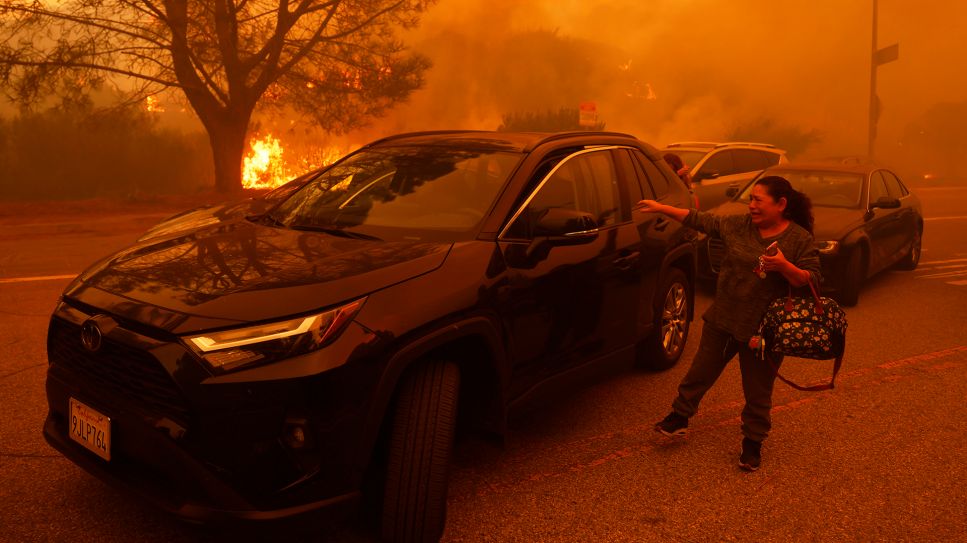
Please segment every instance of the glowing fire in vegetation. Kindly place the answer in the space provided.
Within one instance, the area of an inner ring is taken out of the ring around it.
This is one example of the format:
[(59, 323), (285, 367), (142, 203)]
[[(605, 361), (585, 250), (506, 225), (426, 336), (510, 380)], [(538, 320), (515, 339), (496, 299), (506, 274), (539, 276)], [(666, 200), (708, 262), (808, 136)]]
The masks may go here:
[(243, 170), (242, 175), (243, 187), (251, 189), (260, 189), (273, 188), (282, 184), (289, 179), (282, 157), (283, 149), (278, 139), (267, 133), (263, 138), (250, 141), (251, 152), (243, 160)]
[(335, 147), (320, 147), (300, 152), (301, 157), (292, 164), (283, 156), (285, 149), (279, 139), (270, 134), (249, 141), (250, 152), (243, 158), (242, 175), (242, 186), (247, 189), (269, 189), (277, 187), (306, 172), (333, 163), (349, 151)]
[(156, 112), (160, 113), (165, 111), (164, 106), (160, 105), (157, 99), (153, 96), (148, 96), (145, 100), (145, 108), (147, 112)]

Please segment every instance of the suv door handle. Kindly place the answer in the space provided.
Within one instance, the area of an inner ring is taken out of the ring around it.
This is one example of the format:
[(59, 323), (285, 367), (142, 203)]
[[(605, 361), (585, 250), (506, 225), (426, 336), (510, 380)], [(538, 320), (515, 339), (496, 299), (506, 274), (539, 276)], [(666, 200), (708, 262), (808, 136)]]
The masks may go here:
[(617, 267), (624, 270), (630, 269), (637, 261), (640, 256), (640, 251), (635, 251), (619, 257), (613, 260), (613, 264)]

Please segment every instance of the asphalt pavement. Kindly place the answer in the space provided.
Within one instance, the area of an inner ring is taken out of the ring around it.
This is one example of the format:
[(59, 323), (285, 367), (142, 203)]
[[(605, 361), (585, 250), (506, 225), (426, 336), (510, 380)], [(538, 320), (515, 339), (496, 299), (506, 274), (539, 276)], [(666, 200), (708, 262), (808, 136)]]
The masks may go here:
[[(697, 347), (702, 321), (694, 323), (682, 362), (671, 370), (653, 373), (626, 368), (613, 370), (555, 403), (539, 406), (514, 419), (502, 443), (471, 436), (456, 444), (445, 542), (849, 541), (962, 541), (967, 539), (967, 201), (967, 187), (918, 187), (927, 217), (922, 265), (913, 272), (888, 271), (877, 276), (862, 290), (858, 306), (848, 309), (849, 327), (846, 360), (835, 390), (821, 393), (799, 392), (776, 383), (772, 433), (764, 445), (762, 470), (745, 474), (737, 466), (742, 395), (737, 365), (732, 363), (705, 399), (685, 439), (668, 439), (652, 431), (652, 424), (667, 413), (677, 385)], [(100, 256), (128, 243), (160, 216), (131, 215), (21, 224), (0, 234), (0, 479), (0, 542), (41, 541), (87, 542), (252, 540), (362, 542), (374, 540), (367, 525), (352, 521), (314, 534), (232, 531), (181, 523), (92, 478), (47, 446), (39, 433), (46, 411), (44, 388), (46, 323), (57, 296), (71, 277)], [(791, 361), (784, 366), (791, 376), (810, 383), (828, 377), (830, 366), (826, 362)], [(711, 302), (708, 290), (699, 291), (699, 312)]]

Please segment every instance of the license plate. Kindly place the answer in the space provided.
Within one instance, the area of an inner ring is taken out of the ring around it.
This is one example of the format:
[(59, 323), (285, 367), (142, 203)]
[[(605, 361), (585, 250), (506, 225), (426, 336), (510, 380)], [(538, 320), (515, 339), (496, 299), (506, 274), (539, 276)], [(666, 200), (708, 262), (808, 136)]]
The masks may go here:
[(110, 461), (110, 449), (111, 431), (110, 418), (77, 400), (70, 397), (69, 433), (71, 438), (96, 454), (105, 460)]

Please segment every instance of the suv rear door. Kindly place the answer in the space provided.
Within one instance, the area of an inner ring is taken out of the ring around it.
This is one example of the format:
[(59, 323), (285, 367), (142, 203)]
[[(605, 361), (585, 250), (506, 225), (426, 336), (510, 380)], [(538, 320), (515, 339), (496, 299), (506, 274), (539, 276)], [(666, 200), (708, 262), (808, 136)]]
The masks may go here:
[[(511, 395), (516, 398), (545, 378), (627, 346), (634, 340), (636, 307), (640, 282), (641, 242), (637, 227), (632, 221), (626, 181), (617, 169), (610, 148), (579, 151), (561, 160), (527, 202), (527, 206), (514, 216), (498, 242), (507, 266), (504, 285), (498, 289), (498, 309), (509, 337), (508, 348), (514, 362)], [(533, 235), (534, 222), (547, 210), (554, 207), (589, 212), (598, 218), (599, 232), (596, 238), (583, 244), (552, 245)], [(540, 181), (534, 178), (531, 187)]]
[[(636, 316), (637, 325), (636, 338), (643, 339), (652, 332), (652, 326), (655, 321), (655, 300), (661, 277), (662, 268), (665, 259), (681, 226), (673, 221), (659, 214), (636, 212), (632, 218), (637, 228), (642, 244), (641, 284)], [(638, 149), (620, 152), (628, 159), (627, 166), (632, 168), (628, 179), (637, 179), (637, 183), (631, 182), (632, 200), (640, 193), (642, 198), (658, 200), (662, 203), (678, 207), (690, 207), (686, 192), (673, 189), (682, 181), (670, 173), (666, 174), (661, 171), (661, 167)], [(619, 165), (625, 165), (623, 159), (619, 155)]]

